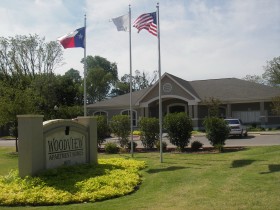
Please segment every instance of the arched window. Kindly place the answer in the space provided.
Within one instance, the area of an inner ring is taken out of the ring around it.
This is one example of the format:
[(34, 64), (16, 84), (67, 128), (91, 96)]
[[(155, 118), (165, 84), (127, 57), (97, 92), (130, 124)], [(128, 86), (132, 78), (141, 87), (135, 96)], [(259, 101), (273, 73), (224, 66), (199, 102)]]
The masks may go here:
[(186, 104), (178, 103), (174, 103), (176, 104), (172, 104), (167, 107), (168, 114), (169, 113), (173, 113), (184, 112), (188, 112), (187, 106)]
[(108, 124), (108, 113), (104, 111), (97, 111), (92, 114), (95, 116), (104, 116), (106, 119)]
[(94, 116), (98, 116), (102, 115), (107, 117), (107, 112), (103, 111), (97, 111), (93, 113)]
[[(137, 112), (134, 110), (132, 110), (132, 119), (133, 127), (136, 127), (137, 125)], [(122, 113), (120, 114), (125, 115), (129, 115), (130, 117), (130, 110), (124, 110), (120, 112)]]

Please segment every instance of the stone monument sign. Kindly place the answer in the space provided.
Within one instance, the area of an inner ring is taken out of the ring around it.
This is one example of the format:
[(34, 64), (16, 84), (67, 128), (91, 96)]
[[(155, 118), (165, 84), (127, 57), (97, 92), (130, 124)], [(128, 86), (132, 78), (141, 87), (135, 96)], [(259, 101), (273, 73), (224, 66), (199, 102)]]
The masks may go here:
[(27, 175), (35, 175), (39, 172), (47, 169), (56, 168), (65, 165), (71, 165), (87, 163), (97, 163), (97, 129), (96, 120), (92, 117), (79, 117), (74, 120), (62, 120), (60, 119), (47, 121), (43, 122), (43, 115), (19, 115), (18, 118), (19, 146), (19, 174), (22, 178)]

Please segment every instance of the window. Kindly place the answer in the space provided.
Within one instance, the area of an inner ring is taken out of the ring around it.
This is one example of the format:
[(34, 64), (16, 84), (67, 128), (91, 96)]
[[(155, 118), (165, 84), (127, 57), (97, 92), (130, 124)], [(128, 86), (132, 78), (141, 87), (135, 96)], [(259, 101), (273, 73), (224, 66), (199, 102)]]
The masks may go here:
[(97, 111), (92, 114), (95, 116), (104, 116), (106, 119), (108, 124), (108, 113), (104, 111)]
[[(132, 119), (133, 127), (136, 127), (137, 125), (137, 112), (134, 110), (132, 110)], [(124, 110), (120, 113), (123, 115), (129, 115), (130, 117), (130, 110)]]
[(107, 116), (107, 112), (103, 111), (96, 111), (96, 113), (95, 111), (93, 115), (96, 116), (101, 116), (99, 115)]
[(187, 112), (187, 105), (182, 103), (173, 103), (175, 104), (168, 105), (167, 108), (168, 113), (176, 113), (183, 112)]

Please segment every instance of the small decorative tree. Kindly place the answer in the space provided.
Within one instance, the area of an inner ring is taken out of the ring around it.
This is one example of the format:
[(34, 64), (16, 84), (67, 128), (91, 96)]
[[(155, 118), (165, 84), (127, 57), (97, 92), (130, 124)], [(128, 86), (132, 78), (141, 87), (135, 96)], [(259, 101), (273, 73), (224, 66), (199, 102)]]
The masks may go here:
[(123, 148), (127, 146), (128, 141), (128, 137), (130, 133), (130, 119), (128, 115), (116, 115), (112, 117), (112, 120), (110, 124), (110, 129), (111, 127), (112, 133), (114, 133), (117, 137), (118, 135), (120, 146)]
[(172, 144), (176, 146), (181, 150), (179, 151), (184, 151), (184, 149), (188, 144), (191, 137), (191, 133), (193, 129), (192, 124), (192, 122), (190, 118), (186, 113), (182, 112), (180, 113), (171, 113), (166, 115), (164, 119), (164, 127), (166, 130), (168, 134), (169, 139)]
[(107, 121), (106, 116), (101, 115), (99, 116), (95, 116), (95, 117), (97, 121), (97, 139), (98, 143), (97, 141), (99, 147), (101, 147), (101, 144), (106, 140), (104, 139), (109, 136), (108, 135), (110, 129), (108, 123), (107, 125)]
[(213, 146), (219, 149), (220, 152), (222, 152), (225, 142), (228, 137), (230, 132), (230, 128), (225, 120), (217, 117), (209, 117), (204, 120), (203, 124), (205, 128), (206, 132), (206, 136), (210, 142), (212, 146)]
[(211, 117), (219, 117), (219, 108), (221, 104), (221, 101), (220, 100), (213, 97), (210, 97), (210, 98), (203, 100), (203, 102), (208, 108), (208, 116)]
[(156, 118), (152, 118), (142, 117), (139, 123), (141, 133), (140, 138), (144, 147), (147, 149), (152, 149), (154, 146), (159, 137), (159, 120)]

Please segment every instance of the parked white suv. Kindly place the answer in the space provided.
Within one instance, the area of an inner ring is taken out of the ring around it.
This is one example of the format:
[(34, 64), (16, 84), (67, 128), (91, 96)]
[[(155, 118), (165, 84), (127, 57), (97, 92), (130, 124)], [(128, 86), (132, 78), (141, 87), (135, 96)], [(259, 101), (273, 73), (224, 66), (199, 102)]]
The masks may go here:
[(247, 133), (247, 127), (244, 125), (243, 124), (241, 120), (239, 119), (226, 119), (224, 120), (228, 122), (230, 129), (231, 127), (230, 135), (239, 135), (240, 137), (245, 136), (249, 135)]

